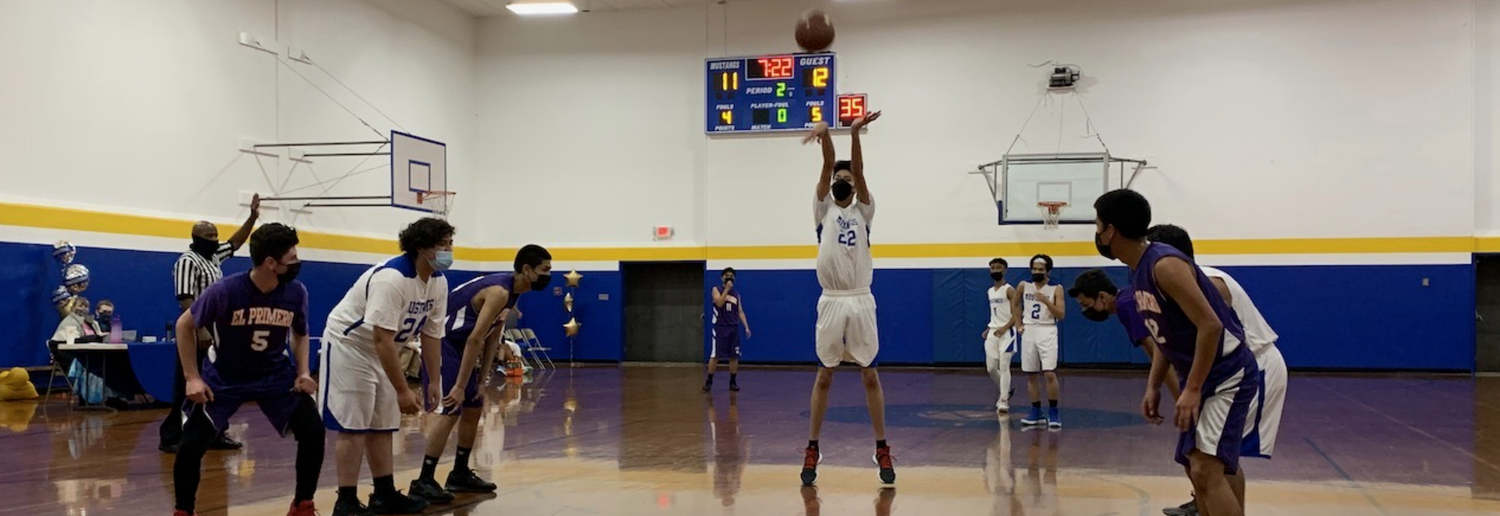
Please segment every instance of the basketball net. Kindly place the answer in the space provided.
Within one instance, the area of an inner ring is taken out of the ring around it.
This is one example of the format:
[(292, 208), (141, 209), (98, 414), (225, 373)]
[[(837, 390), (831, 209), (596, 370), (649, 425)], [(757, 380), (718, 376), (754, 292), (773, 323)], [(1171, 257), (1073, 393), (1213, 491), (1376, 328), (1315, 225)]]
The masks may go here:
[(1038, 202), (1038, 207), (1041, 212), (1045, 230), (1057, 230), (1063, 209), (1067, 207), (1069, 203), (1063, 202), (1050, 201), (1046, 202)]
[(452, 203), (453, 198), (457, 192), (445, 191), (435, 191), (416, 191), (417, 202), (426, 209), (430, 210), (433, 216), (444, 219), (448, 217)]

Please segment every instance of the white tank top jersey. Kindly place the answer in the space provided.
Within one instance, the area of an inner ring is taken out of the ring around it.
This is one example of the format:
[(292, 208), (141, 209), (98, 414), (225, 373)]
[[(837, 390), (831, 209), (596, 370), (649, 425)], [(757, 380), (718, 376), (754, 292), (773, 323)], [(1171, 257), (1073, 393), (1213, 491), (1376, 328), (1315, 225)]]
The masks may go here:
[[(1022, 283), (1024, 317), (1027, 324), (1055, 325), (1056, 322), (1050, 309), (1039, 301), (1036, 296), (1038, 290), (1035, 284), (1029, 281)], [(1060, 287), (1059, 285), (1049, 284), (1041, 289), (1055, 304)]]
[(1278, 336), (1255, 306), (1248, 294), (1240, 284), (1225, 272), (1214, 268), (1200, 265), (1199, 267), (1208, 278), (1218, 278), (1224, 281), (1232, 297), (1231, 308), (1240, 320), (1244, 330), (1246, 339), (1251, 350), (1258, 355), (1276, 343)]
[(870, 204), (854, 201), (846, 208), (838, 207), (831, 195), (815, 203), (815, 219), (819, 244), (816, 265), (817, 277), (822, 288), (828, 291), (853, 291), (869, 289), (873, 279), (873, 267), (869, 240), (870, 226), (875, 210), (872, 199)]
[(1008, 294), (1014, 290), (1010, 285), (1004, 284), (998, 290), (992, 287), (986, 290), (990, 309), (990, 321), (988, 327), (992, 330), (1001, 328), (1010, 322), (1012, 315), (1012, 305)]
[(365, 271), (330, 313), (326, 331), (335, 331), (342, 344), (374, 349), (374, 328), (379, 327), (396, 332), (395, 342), (398, 347), (417, 339), (420, 333), (439, 340), (445, 335), (447, 290), (447, 278), (440, 272), (434, 272), (426, 282), (421, 279), (411, 258), (403, 255), (388, 260)]

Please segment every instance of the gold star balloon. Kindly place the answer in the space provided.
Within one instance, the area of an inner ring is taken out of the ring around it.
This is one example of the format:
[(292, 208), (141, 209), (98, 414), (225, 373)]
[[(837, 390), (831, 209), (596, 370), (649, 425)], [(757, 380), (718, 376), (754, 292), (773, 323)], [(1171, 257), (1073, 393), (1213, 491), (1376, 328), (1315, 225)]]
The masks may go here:
[(574, 299), (570, 292), (565, 295), (564, 301), (564, 305), (567, 312), (572, 313), (574, 305)]
[(578, 273), (576, 270), (572, 270), (567, 274), (563, 276), (567, 281), (567, 286), (571, 288), (577, 288), (581, 279), (583, 275)]
[(574, 318), (570, 318), (569, 322), (563, 325), (566, 337), (575, 337), (579, 332), (582, 325)]

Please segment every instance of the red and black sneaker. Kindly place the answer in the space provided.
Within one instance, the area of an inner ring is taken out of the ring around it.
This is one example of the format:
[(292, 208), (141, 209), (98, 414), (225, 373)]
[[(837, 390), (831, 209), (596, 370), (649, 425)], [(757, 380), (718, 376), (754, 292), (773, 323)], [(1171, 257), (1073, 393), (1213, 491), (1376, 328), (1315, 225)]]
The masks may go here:
[(801, 473), (801, 479), (804, 486), (811, 486), (815, 485), (817, 475), (816, 468), (822, 461), (822, 456), (818, 449), (809, 446), (805, 451), (804, 466)]
[(294, 502), (291, 506), (286, 516), (318, 516), (318, 513), (313, 501), (307, 500), (299, 503)]
[(877, 448), (872, 459), (879, 468), (879, 477), (882, 485), (887, 487), (894, 486), (896, 478), (893, 466), (894, 459), (889, 446)]

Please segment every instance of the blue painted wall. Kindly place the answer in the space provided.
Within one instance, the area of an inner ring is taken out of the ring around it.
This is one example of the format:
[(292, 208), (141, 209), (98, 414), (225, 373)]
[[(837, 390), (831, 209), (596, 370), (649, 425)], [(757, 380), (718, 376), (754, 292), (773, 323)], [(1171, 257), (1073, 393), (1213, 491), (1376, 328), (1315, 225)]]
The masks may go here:
[[(1379, 266), (1225, 267), (1244, 285), (1281, 337), (1280, 346), (1291, 367), (1308, 368), (1472, 371), (1474, 364), (1474, 269), (1472, 265), (1417, 266)], [(882, 364), (981, 364), (983, 357), (979, 335), (988, 318), (983, 290), (991, 284), (986, 269), (877, 269), (873, 288), (879, 304)], [(812, 270), (740, 270), (738, 283), (755, 336), (742, 344), (745, 362), (814, 364), (813, 331), (819, 286)], [(568, 288), (559, 270), (553, 285), (543, 292), (528, 293), (518, 302), (525, 315), (521, 325), (534, 329), (555, 359), (567, 358), (571, 349), (561, 327), (567, 320), (561, 296), (573, 290), (576, 316), (584, 328), (572, 343), (572, 356), (579, 360), (611, 362), (623, 359), (623, 280), (620, 272), (587, 272), (576, 291)], [(0, 313), (19, 323), (0, 336), (0, 366), (46, 365), (44, 342), (58, 322), (46, 296), (60, 281), (48, 246), (2, 243), (0, 251)], [(88, 296), (91, 300), (112, 299), (128, 328), (157, 336), (177, 312), (171, 290), (170, 267), (177, 254), (82, 248), (78, 259), (94, 272)], [(1081, 317), (1076, 304), (1069, 302), (1067, 318), (1061, 323), (1061, 360), (1067, 364), (1145, 364), (1144, 355), (1129, 346), (1117, 322), (1093, 323)], [(300, 277), (310, 289), (313, 330), (319, 336), (327, 314), (368, 265), (307, 262)], [(709, 288), (718, 284), (718, 270), (707, 270), (704, 277), (705, 315), (710, 311)], [(1053, 281), (1068, 286), (1082, 269), (1057, 269)], [(224, 266), (227, 273), (246, 270), (249, 260), (238, 256)], [(450, 284), (455, 285), (474, 276), (473, 272), (454, 271)], [(1109, 273), (1123, 285), (1124, 268), (1113, 268)], [(1013, 284), (1023, 278), (1018, 270), (1009, 279)]]

